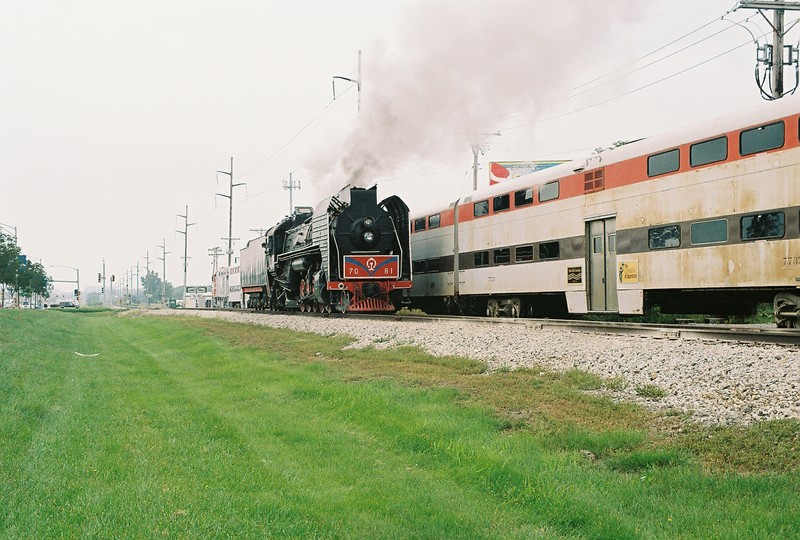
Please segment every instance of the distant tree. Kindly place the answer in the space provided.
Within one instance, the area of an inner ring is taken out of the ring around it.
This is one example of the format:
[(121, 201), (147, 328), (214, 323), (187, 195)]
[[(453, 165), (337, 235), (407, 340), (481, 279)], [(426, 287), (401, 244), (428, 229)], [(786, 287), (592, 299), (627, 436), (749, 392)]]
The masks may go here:
[(41, 263), (28, 261), (26, 265), (20, 267), (19, 280), (19, 289), (21, 294), (27, 297), (41, 296), (47, 298), (52, 290), (52, 280), (46, 273)]
[[(141, 277), (141, 284), (144, 289), (145, 295), (150, 294), (151, 301), (156, 302), (160, 302), (171, 297), (173, 291), (173, 287), (171, 283), (163, 281), (156, 272), (151, 271), (145, 276)], [(162, 296), (162, 285), (165, 290), (163, 299)]]
[(3, 292), (0, 302), (4, 303), (5, 293), (5, 288), (14, 289), (16, 282), (17, 269), (19, 268), (18, 257), (21, 252), (13, 237), (7, 235), (0, 231), (0, 285), (2, 286)]

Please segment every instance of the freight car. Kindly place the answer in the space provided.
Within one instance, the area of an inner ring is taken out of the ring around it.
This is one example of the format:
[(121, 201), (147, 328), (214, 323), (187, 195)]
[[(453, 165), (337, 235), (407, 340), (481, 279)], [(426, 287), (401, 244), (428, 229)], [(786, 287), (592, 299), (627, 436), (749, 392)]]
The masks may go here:
[(599, 313), (641, 314), (657, 304), (666, 313), (751, 314), (758, 303), (772, 303), (776, 322), (780, 327), (797, 327), (800, 297), (800, 99), (787, 98), (669, 134), (644, 139), (480, 190), (460, 199), (448, 201), (413, 216), (412, 242), (414, 283), (411, 304), (428, 311), (516, 316)]

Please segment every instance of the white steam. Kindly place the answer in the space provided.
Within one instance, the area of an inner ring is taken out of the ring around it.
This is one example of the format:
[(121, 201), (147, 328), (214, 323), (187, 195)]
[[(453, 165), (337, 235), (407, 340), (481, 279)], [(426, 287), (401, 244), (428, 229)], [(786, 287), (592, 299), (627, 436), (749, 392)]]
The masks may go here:
[(348, 183), (370, 185), (412, 160), (432, 160), (460, 154), (481, 139), (480, 134), (497, 130), (505, 116), (521, 111), (541, 110), (547, 98), (586, 78), (583, 71), (593, 55), (602, 54), (623, 35), (627, 24), (635, 24), (645, 3), (632, 0), (608, 0), (603, 2), (524, 0), (431, 0), (418, 3), (405, 23), (398, 52), (390, 56), (371, 49), (363, 58), (364, 90), (356, 129), (337, 148), (315, 151), (316, 159), (306, 163), (314, 181), (324, 193)]

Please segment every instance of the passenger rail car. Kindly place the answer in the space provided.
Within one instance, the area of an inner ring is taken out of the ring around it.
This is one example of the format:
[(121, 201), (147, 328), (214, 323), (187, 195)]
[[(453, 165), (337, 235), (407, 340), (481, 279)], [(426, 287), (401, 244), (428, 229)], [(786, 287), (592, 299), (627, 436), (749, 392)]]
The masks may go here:
[(240, 270), (239, 266), (219, 268), (212, 277), (212, 285), (214, 302), (214, 306), (218, 308), (242, 308), (242, 294)]
[(268, 305), (271, 309), (297, 309), (304, 311), (394, 312), (399, 308), (411, 285), (410, 227), (407, 207), (400, 198), (393, 196), (378, 203), (375, 187), (369, 189), (346, 187), (336, 195), (321, 202), (316, 209), (300, 208), (268, 231), (265, 238), (266, 266)]
[(800, 296), (800, 98), (787, 98), (687, 129), (630, 143), (592, 156), (497, 184), (458, 200), (413, 216), (412, 240), (414, 285), (411, 304), (426, 310), (514, 316), (559, 313), (604, 313), (641, 314), (656, 304), (666, 313), (749, 314), (758, 303), (772, 302), (778, 326), (797, 327)]

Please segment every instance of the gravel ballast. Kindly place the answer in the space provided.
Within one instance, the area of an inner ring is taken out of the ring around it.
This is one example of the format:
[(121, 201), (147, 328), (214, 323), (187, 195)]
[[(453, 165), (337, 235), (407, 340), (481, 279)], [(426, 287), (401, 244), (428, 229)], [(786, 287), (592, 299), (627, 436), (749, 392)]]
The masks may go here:
[(577, 368), (617, 382), (608, 393), (612, 398), (637, 402), (652, 410), (677, 410), (691, 415), (694, 420), (710, 424), (746, 424), (769, 419), (800, 419), (800, 348), (684, 339), (671, 340), (642, 337), (598, 334), (530, 327), (523, 325), (484, 324), (456, 321), (370, 320), (209, 311), (155, 310), (141, 313), (156, 315), (189, 315), (329, 335), (345, 335), (354, 337), (353, 347), (387, 348), (404, 345), (416, 345), (436, 356), (454, 355), (484, 361), (491, 371), (503, 369), (538, 368), (561, 371)]

